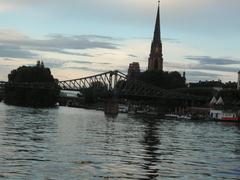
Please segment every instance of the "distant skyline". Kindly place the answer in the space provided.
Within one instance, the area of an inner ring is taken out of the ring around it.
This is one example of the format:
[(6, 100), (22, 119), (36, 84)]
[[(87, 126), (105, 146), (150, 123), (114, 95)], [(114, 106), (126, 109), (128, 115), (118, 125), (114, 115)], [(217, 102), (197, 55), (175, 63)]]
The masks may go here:
[[(0, 80), (7, 80), (7, 76), (11, 70), (22, 65), (34, 65), (37, 60), (43, 60), (46, 66), (50, 67), (55, 77), (61, 80), (75, 78), (115, 69), (126, 72), (129, 64), (134, 61), (140, 62), (140, 67), (142, 71), (146, 70), (154, 28), (158, 0), (123, 0), (119, 1), (113, 0), (60, 0), (44, 0), (40, 1), (32, 0), (0, 0)], [(237, 73), (240, 69), (240, 53), (239, 46), (240, 38), (239, 34), (240, 30), (239, 12), (240, 0), (203, 0), (199, 1), (183, 0), (161, 0), (161, 28), (163, 48), (164, 70), (186, 72), (187, 81), (210, 80), (237, 81)]]

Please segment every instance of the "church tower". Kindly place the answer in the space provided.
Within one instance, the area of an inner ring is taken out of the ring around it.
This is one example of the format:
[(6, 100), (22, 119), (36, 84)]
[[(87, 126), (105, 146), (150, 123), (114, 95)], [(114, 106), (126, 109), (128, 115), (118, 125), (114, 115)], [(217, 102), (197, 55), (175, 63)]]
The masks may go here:
[(163, 62), (162, 45), (161, 39), (160, 22), (160, 1), (158, 1), (158, 7), (156, 20), (154, 34), (152, 43), (151, 48), (150, 55), (148, 61), (148, 70), (153, 71), (163, 71)]

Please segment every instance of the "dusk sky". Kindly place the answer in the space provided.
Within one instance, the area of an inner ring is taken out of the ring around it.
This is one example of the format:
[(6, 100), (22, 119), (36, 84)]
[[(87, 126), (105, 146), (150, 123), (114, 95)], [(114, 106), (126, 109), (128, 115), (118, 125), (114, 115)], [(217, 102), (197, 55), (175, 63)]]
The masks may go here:
[[(7, 75), (13, 69), (23, 65), (33, 65), (38, 60), (43, 60), (46, 66), (50, 67), (54, 76), (60, 80), (76, 78), (116, 69), (126, 73), (129, 63), (135, 61), (139, 62), (142, 71), (146, 70), (154, 28), (157, 8), (157, 0), (43, 0), (0, 0), (0, 80), (7, 80)], [(237, 81), (237, 73), (240, 69), (240, 0), (161, 0), (161, 28), (163, 45), (164, 71), (186, 71), (187, 81), (210, 80)]]

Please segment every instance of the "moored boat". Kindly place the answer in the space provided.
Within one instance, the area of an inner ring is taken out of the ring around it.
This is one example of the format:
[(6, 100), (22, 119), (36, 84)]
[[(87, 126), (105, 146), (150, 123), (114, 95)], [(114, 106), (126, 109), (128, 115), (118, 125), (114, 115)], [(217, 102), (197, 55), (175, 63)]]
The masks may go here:
[(170, 114), (165, 114), (165, 118), (167, 119), (182, 120), (191, 120), (191, 116), (189, 115), (184, 115)]
[(210, 118), (217, 121), (233, 122), (240, 122), (240, 118), (239, 113), (232, 112), (228, 112), (221, 110), (216, 110), (212, 109), (211, 111), (210, 109)]

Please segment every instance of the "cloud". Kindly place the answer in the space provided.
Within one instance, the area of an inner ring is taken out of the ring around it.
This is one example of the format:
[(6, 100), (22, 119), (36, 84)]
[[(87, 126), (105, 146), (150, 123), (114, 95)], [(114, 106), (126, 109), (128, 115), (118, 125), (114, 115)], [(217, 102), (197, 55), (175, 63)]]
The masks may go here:
[(67, 55), (83, 56), (86, 57), (96, 57), (94, 55), (87, 53), (83, 53), (71, 52), (64, 50), (62, 50), (58, 49), (60, 50), (55, 49), (55, 50), (52, 51), (55, 52)]
[(225, 66), (209, 65), (199, 65), (195, 66), (191, 66), (190, 69), (201, 70), (217, 71), (222, 72), (229, 72), (234, 73), (239, 71), (240, 69), (240, 67), (233, 67)]
[(66, 35), (62, 35), (58, 34), (60, 35), (51, 35), (47, 36), (47, 39), (42, 39), (40, 40), (34, 39), (14, 40), (16, 41), (8, 40), (4, 41), (4, 43), (14, 43), (18, 45), (27, 47), (35, 50), (50, 51), (62, 52), (62, 53), (66, 52), (65, 49), (81, 50), (88, 49), (94, 49), (98, 48), (107, 49), (117, 49), (118, 45), (111, 42), (104, 36), (103, 37), (94, 35), (80, 35), (76, 36)]
[(196, 61), (198, 63), (196, 64), (192, 64), (188, 65), (188, 68), (194, 70), (206, 70), (211, 71), (226, 72), (230, 72), (235, 73), (233, 72), (238, 72), (240, 68), (240, 60), (231, 58), (215, 58), (208, 56), (186, 56), (185, 58), (188, 60)]
[(139, 57), (133, 54), (129, 54), (127, 55), (132, 58), (136, 58)]
[(74, 60), (70, 60), (72, 61), (68, 61), (66, 62), (71, 63), (84, 64), (92, 64), (92, 62), (88, 61), (82, 61)]
[(240, 64), (240, 60), (235, 60), (228, 58), (215, 58), (208, 56), (186, 56), (185, 58), (189, 60), (193, 60), (196, 61), (201, 64), (206, 65), (229, 65)]
[(173, 43), (177, 44), (181, 43), (181, 41), (175, 38), (162, 38), (162, 41), (165, 42)]
[(165, 69), (170, 69), (172, 70), (185, 71), (186, 73), (188, 83), (190, 81), (221, 79), (224, 81), (234, 80), (236, 75), (237, 77), (237, 73), (240, 69), (240, 64), (237, 58), (215, 58), (208, 56), (188, 56), (184, 58), (188, 60), (188, 61), (185, 60), (173, 62), (165, 61), (164, 63)]
[[(53, 18), (56, 20), (66, 18), (74, 18), (83, 20), (90, 19), (91, 23), (88, 20), (88, 24), (92, 23), (94, 20), (103, 24), (111, 23), (117, 25), (116, 28), (119, 28), (119, 24), (123, 26), (127, 24), (137, 28), (145, 26), (149, 26), (153, 24), (156, 13), (156, 7), (157, 3), (156, 0), (123, 0), (119, 1), (113, 0), (100, 0), (102, 1), (90, 0), (86, 1), (80, 0), (33, 0), (1, 0), (0, 6), (4, 10), (14, 10), (17, 8), (25, 13), (29, 13), (29, 11), (25, 11), (26, 7), (32, 12)], [(239, 21), (235, 17), (239, 17), (239, 12), (238, 8), (240, 4), (239, 0), (221, 0), (215, 1), (203, 0), (199, 1), (185, 0), (169, 0), (161, 2), (162, 12), (162, 16), (164, 27), (171, 31), (194, 33), (198, 35), (199, 32), (204, 33), (204, 32), (208, 26), (207, 31), (211, 31), (212, 33), (229, 34), (229, 29), (231, 33), (235, 31), (234, 35), (238, 33), (240, 25)]]
[(77, 51), (81, 50), (98, 49), (118, 49), (119, 45), (115, 43), (115, 39), (111, 37), (106, 36), (92, 35), (63, 35), (59, 34), (49, 35), (44, 38), (40, 39), (34, 39), (16, 31), (0, 30), (0, 57), (19, 58), (32, 58), (38, 55), (31, 52), (33, 50), (51, 52), (60, 53), (68, 55), (72, 55), (90, 57), (94, 57), (94, 55), (87, 53), (72, 52), (71, 50)]
[(3, 61), (8, 61), (13, 62), (11, 61), (16, 61), (16, 59), (6, 58), (0, 60)]
[(61, 68), (64, 64), (65, 63), (59, 62), (54, 62), (48, 61), (44, 63), (45, 67), (52, 68)]
[(212, 80), (216, 79), (215, 80), (220, 78), (222, 76), (219, 74), (215, 73), (211, 73), (199, 71), (187, 71), (186, 73), (186, 77), (188, 82), (196, 82), (200, 80)]
[[(69, 55), (82, 56), (89, 58), (96, 56), (94, 52), (90, 51), (95, 49), (101, 52), (100, 48), (101, 49), (108, 49), (112, 50), (118, 48), (118, 45), (112, 42), (116, 42), (116, 39), (107, 36), (91, 35), (80, 35), (76, 36), (55, 34), (53, 35), (49, 35), (44, 38), (38, 39), (29, 37), (23, 33), (17, 31), (11, 30), (0, 30), (0, 57), (3, 57), (2, 60), (7, 62), (2, 62), (1, 65), (5, 65), (10, 63), (12, 68), (20, 64), (30, 65), (30, 66), (34, 65), (36, 60), (40, 56), (36, 53), (42, 54), (43, 52), (50, 53), (57, 53), (60, 55), (46, 55), (44, 59), (45, 66), (50, 68), (59, 69), (70, 69), (72, 65), (72, 69), (81, 70), (87, 72), (88, 70), (92, 72), (102, 72), (105, 70), (101, 70), (94, 67), (77, 67), (77, 64), (88, 65), (96, 64), (95, 62), (76, 60), (68, 60), (68, 56), (62, 56), (61, 54), (65, 55)], [(108, 64), (102, 61), (102, 65), (108, 65)], [(88, 52), (81, 52), (82, 50), (84, 51), (88, 50)]]
[(9, 4), (0, 2), (0, 12), (6, 12), (10, 11), (14, 9), (14, 7)]
[[(114, 68), (110, 66), (102, 66), (104, 67), (98, 66), (86, 66), (82, 65), (82, 66), (73, 65), (70, 63), (64, 63), (62, 66), (62, 68), (67, 69), (71, 69), (84, 71), (89, 72), (97, 73), (101, 73), (109, 71), (116, 69), (123, 73), (127, 73), (127, 67), (125, 66), (117, 65), (119, 66), (114, 66)], [(104, 64), (109, 65), (111, 63), (106, 63)], [(98, 64), (102, 64), (104, 63), (95, 63)]]
[(85, 71), (97, 73), (101, 73), (105, 71), (109, 71), (108, 70), (104, 70), (95, 68), (87, 67), (82, 67), (71, 66), (67, 67), (64, 67), (70, 69), (75, 69)]
[(26, 59), (30, 58), (34, 58), (38, 55), (34, 53), (33, 53), (30, 51), (23, 49), (20, 47), (16, 45), (6, 44), (7, 45), (3, 44), (0, 44), (0, 57), (13, 58), (26, 58)]
[(209, 73), (198, 71), (187, 71), (187, 76), (196, 77), (200, 78), (203, 77), (204, 78), (209, 77), (214, 78), (214, 79), (219, 77), (219, 74), (213, 73)]
[(105, 65), (111, 65), (113, 63), (103, 62), (96, 62), (96, 64)]
[[(89, 61), (85, 61), (71, 60), (64, 60), (60, 61), (56, 59), (46, 58), (48, 59), (44, 59), (44, 63), (45, 67), (52, 68), (70, 68), (75, 69), (79, 69), (83, 68), (78, 66), (80, 65), (89, 65), (93, 64), (93, 63)], [(31, 66), (32, 66), (36, 64), (36, 62), (34, 61), (26, 65)]]

